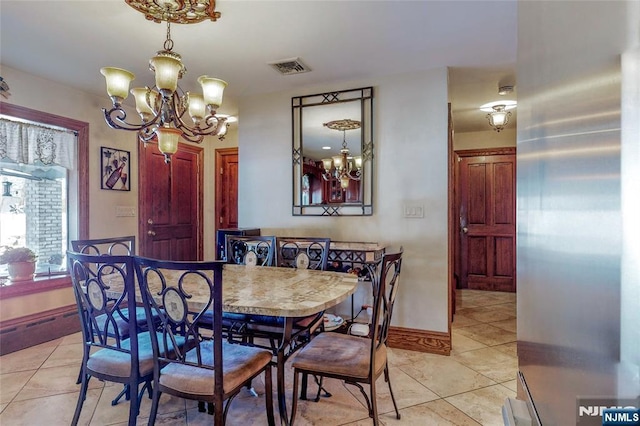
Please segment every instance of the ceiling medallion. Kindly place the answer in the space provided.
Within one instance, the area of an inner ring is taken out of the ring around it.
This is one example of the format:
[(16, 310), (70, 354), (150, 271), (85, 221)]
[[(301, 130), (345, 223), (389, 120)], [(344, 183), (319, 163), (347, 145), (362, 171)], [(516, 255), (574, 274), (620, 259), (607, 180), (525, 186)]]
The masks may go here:
[(222, 16), (220, 12), (215, 11), (215, 0), (124, 0), (128, 5), (145, 15), (146, 19), (159, 23), (164, 21), (173, 23), (186, 24), (197, 23), (207, 19), (215, 21)]

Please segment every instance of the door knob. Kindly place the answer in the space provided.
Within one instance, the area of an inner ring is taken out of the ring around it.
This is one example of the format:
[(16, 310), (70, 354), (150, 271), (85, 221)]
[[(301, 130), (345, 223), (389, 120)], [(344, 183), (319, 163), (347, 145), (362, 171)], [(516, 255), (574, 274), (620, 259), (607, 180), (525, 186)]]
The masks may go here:
[(150, 230), (146, 233), (150, 236), (154, 236), (157, 234), (152, 230)]
[(147, 222), (149, 225), (153, 225), (154, 223), (152, 219), (150, 217)]
[(467, 227), (463, 227), (462, 230), (462, 232), (466, 234), (467, 232), (468, 234), (468, 229)]

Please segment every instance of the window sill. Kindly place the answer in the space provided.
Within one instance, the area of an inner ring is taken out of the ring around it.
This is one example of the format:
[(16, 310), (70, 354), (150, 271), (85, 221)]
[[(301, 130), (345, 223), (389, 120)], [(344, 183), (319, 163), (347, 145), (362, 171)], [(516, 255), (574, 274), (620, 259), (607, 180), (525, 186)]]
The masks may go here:
[(70, 276), (66, 275), (62, 275), (58, 276), (52, 277), (47, 276), (43, 277), (36, 277), (36, 279), (14, 283), (7, 282), (0, 286), (0, 300), (14, 297), (23, 296), (64, 288), (71, 288), (71, 283)]

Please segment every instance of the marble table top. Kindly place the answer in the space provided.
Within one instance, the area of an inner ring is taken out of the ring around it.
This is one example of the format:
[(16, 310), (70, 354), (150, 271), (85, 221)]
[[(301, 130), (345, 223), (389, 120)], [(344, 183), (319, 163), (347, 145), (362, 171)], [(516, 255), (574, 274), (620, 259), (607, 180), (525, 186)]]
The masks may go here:
[[(223, 268), (223, 311), (230, 312), (273, 316), (296, 317), (311, 315), (336, 305), (354, 293), (358, 285), (357, 276), (340, 272), (308, 270), (280, 267), (254, 267), (241, 265), (225, 264)], [(208, 299), (208, 289), (195, 287), (189, 290), (193, 296), (189, 301), (190, 309), (195, 311), (201, 309)], [(122, 292), (122, 284), (110, 282), (110, 292), (114, 295)], [(172, 275), (176, 281), (179, 271), (162, 270), (170, 283)], [(153, 293), (154, 289), (160, 288), (159, 280), (150, 277), (149, 286)], [(135, 299), (140, 300), (139, 294)]]

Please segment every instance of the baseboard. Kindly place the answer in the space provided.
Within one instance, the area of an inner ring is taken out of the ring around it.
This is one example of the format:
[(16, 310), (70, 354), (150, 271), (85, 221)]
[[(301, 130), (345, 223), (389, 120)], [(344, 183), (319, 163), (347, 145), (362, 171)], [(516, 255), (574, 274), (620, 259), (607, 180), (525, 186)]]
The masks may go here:
[(80, 324), (78, 316), (77, 306), (74, 304), (22, 317), (4, 321), (0, 323), (0, 356), (52, 340), (80, 331)]
[(388, 343), (388, 347), (445, 355), (449, 355), (451, 350), (451, 336), (447, 333), (391, 326), (389, 330)]

